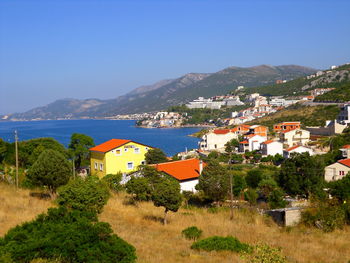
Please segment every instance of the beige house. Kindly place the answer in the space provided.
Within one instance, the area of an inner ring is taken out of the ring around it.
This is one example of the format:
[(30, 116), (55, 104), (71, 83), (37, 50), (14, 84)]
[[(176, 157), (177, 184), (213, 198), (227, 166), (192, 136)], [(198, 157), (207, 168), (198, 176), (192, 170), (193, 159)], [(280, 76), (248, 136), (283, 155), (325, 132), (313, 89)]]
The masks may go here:
[(342, 152), (342, 157), (345, 158), (350, 158), (350, 145), (344, 145), (341, 149), (340, 147), (340, 151)]
[(342, 159), (337, 162), (326, 167), (325, 168), (325, 181), (330, 182), (328, 181), (333, 181), (341, 179), (347, 175), (350, 171), (350, 159)]
[(305, 145), (309, 142), (310, 138), (310, 132), (306, 130), (300, 129), (292, 129), (294, 130), (285, 131), (280, 133), (280, 141), (284, 144), (285, 144), (289, 147), (291, 147), (295, 145)]
[(228, 129), (218, 129), (210, 132), (204, 135), (199, 143), (199, 149), (202, 150), (207, 150), (207, 151), (224, 149), (226, 143), (233, 139), (238, 139), (238, 135), (232, 130)]

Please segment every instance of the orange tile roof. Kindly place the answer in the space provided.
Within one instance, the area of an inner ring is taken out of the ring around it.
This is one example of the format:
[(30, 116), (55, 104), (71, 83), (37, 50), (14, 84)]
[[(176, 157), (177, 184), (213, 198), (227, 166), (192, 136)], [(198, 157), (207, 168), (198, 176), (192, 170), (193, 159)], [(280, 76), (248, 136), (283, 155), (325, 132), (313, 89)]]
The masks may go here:
[[(143, 145), (145, 144), (138, 143), (131, 140), (119, 139), (112, 139), (110, 140), (105, 142), (89, 149), (91, 151), (103, 152), (104, 153), (109, 152), (109, 151), (119, 147), (127, 143), (132, 142)], [(153, 148), (153, 147), (148, 146), (148, 147)], [(145, 146), (147, 146), (146, 144)]]
[(300, 145), (296, 145), (291, 147), (285, 150), (288, 151), (288, 152), (293, 150), (299, 147), (300, 147)]
[(240, 144), (248, 144), (249, 143), (246, 139), (245, 141), (241, 141)]
[[(156, 167), (155, 168), (159, 171), (164, 172), (169, 175), (180, 181), (181, 181), (198, 178), (200, 175), (199, 171), (200, 169), (200, 160), (194, 158), (192, 159), (175, 161), (171, 162), (155, 164), (150, 166)], [(206, 165), (207, 164), (203, 162), (203, 169)]]
[(350, 147), (350, 145), (345, 145), (340, 148), (342, 149), (349, 149)]
[(268, 141), (264, 141), (263, 144), (269, 144), (275, 142), (274, 140), (266, 140)]
[(338, 163), (340, 163), (346, 166), (350, 167), (350, 159), (341, 159), (343, 160), (339, 160)]
[(288, 133), (295, 130), (300, 129), (298, 128), (293, 128), (293, 129), (282, 131), (282, 133)]
[(228, 129), (217, 129), (219, 130), (214, 130), (214, 133), (217, 134), (226, 134), (230, 132), (230, 130)]

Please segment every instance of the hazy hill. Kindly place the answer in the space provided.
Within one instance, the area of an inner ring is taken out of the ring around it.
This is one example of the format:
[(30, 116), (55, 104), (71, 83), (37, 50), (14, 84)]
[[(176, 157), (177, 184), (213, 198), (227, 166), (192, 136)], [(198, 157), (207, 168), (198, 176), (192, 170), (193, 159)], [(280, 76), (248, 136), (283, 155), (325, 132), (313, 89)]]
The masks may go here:
[(243, 85), (247, 88), (274, 84), (277, 79), (285, 79), (289, 80), (314, 73), (316, 69), (293, 65), (277, 66), (261, 65), (259, 66), (245, 68), (239, 67), (230, 67), (214, 73), (190, 73), (173, 80), (163, 80), (151, 85), (143, 86), (133, 90), (125, 95), (113, 99), (107, 100), (91, 99), (85, 100), (65, 99), (56, 101), (43, 107), (39, 107), (23, 113), (12, 114), (9, 119), (46, 119), (69, 118), (88, 118), (110, 116), (118, 114), (139, 113), (161, 110), (171, 106), (187, 102), (201, 96), (207, 97), (216, 95), (225, 94), (233, 90), (238, 86)]

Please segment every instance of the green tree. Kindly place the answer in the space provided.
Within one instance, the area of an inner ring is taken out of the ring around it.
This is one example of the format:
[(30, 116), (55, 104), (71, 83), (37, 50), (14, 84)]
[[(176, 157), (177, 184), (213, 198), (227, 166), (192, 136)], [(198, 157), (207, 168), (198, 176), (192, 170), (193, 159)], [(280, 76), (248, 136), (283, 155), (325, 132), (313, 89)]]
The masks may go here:
[(121, 191), (123, 188), (123, 186), (121, 184), (122, 177), (122, 173), (118, 173), (116, 174), (108, 174), (102, 178), (102, 181), (106, 183), (110, 190), (116, 193)]
[(59, 196), (57, 202), (59, 205), (70, 209), (91, 212), (96, 214), (101, 212), (103, 207), (107, 203), (109, 196), (109, 192), (106, 184), (105, 184), (100, 180), (96, 177), (90, 176), (86, 178), (81, 178), (79, 177), (71, 181), (66, 185), (59, 188), (58, 191)]
[(284, 188), (287, 193), (293, 196), (298, 195), (308, 197), (312, 194), (318, 196), (324, 195), (323, 189), (324, 183), (324, 164), (319, 161), (320, 160), (308, 154), (310, 153), (304, 153), (300, 154), (294, 154), (289, 158), (282, 163), (279, 175), (278, 180), (279, 185)]
[(244, 191), (244, 196), (245, 200), (249, 202), (250, 205), (256, 205), (257, 201), (258, 195), (257, 191), (251, 188), (249, 188), (245, 193)]
[(161, 163), (169, 161), (168, 160), (165, 154), (161, 149), (155, 148), (154, 149), (150, 149), (145, 155), (145, 160), (147, 164), (154, 164)]
[(236, 148), (240, 147), (239, 146), (239, 141), (237, 139), (233, 139), (229, 141), (225, 144), (225, 152), (229, 154), (233, 153), (234, 151), (235, 153)]
[(272, 190), (269, 195), (268, 198), (268, 203), (271, 209), (282, 208), (286, 207), (286, 206), (288, 202), (284, 200), (284, 193), (281, 189), (277, 188), (273, 190)]
[(203, 170), (202, 174), (199, 178), (199, 182), (197, 186), (198, 189), (203, 190), (204, 194), (213, 201), (221, 201), (225, 199), (229, 191), (229, 177), (225, 168), (224, 168), (218, 163), (214, 161), (210, 161), (207, 166)]
[(59, 186), (65, 185), (69, 180), (72, 171), (70, 163), (67, 160), (62, 154), (56, 151), (52, 150), (44, 150), (40, 155), (37, 160), (32, 166), (29, 170), (27, 176), (31, 183), (38, 186), (46, 186), (49, 190), (51, 194), (54, 194)]
[(232, 184), (233, 192), (234, 196), (239, 197), (240, 197), (241, 194), (247, 186), (246, 182), (244, 177), (238, 174), (234, 174), (233, 177), (233, 186)]
[(165, 208), (164, 218), (163, 222), (167, 225), (167, 215), (168, 211), (177, 212), (181, 205), (182, 200), (182, 196), (180, 190), (180, 186), (179, 182), (172, 178), (167, 177), (163, 177), (159, 182), (154, 185), (154, 189), (152, 192), (152, 197), (151, 197), (154, 204), (154, 205), (158, 207), (161, 206)]
[(147, 201), (151, 199), (152, 193), (152, 187), (149, 178), (143, 177), (132, 177), (126, 184), (126, 189), (127, 193), (132, 194), (134, 198), (135, 199), (141, 201)]
[(350, 173), (347, 174), (347, 175), (340, 180), (334, 181), (329, 183), (328, 185), (330, 194), (334, 197), (338, 199), (339, 201), (343, 203), (343, 202), (350, 201)]
[(89, 149), (95, 145), (93, 138), (84, 134), (77, 133), (73, 133), (71, 137), (70, 143), (68, 147), (70, 153), (72, 158), (73, 158), (75, 163), (75, 167), (80, 167), (83, 165), (88, 165), (89, 163)]
[(136, 260), (135, 248), (114, 234), (109, 224), (102, 222), (97, 222), (97, 217), (93, 218), (85, 212), (74, 210), (67, 211), (65, 208), (50, 208), (47, 214), (42, 214), (38, 216), (36, 220), (26, 223), (11, 229), (7, 233), (4, 238), (0, 238), (0, 255), (8, 255), (9, 262), (27, 263), (39, 258), (50, 260), (57, 260), (69, 263), (92, 263), (96, 262), (107, 263), (111, 262), (132, 263)]

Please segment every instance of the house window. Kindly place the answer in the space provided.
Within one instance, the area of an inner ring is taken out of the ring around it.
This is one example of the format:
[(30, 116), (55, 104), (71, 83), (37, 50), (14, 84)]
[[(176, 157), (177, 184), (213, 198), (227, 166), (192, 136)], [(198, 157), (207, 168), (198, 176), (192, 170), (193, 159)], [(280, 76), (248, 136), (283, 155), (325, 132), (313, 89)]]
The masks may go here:
[(124, 148), (124, 151), (127, 152), (128, 150), (128, 148)]
[(140, 148), (134, 148), (134, 152), (138, 154), (139, 152), (140, 154)]
[(145, 165), (146, 163), (146, 161), (144, 159), (142, 162), (141, 160), (141, 165)]
[(345, 171), (339, 171), (339, 175), (342, 175), (340, 176), (345, 175)]
[(122, 150), (119, 149), (115, 150), (116, 155), (121, 155), (121, 151)]
[(103, 164), (100, 164), (100, 171), (103, 171)]
[(99, 169), (98, 168), (98, 163), (96, 162), (95, 161), (94, 166), (95, 170)]
[(144, 149), (149, 150), (149, 148), (147, 147)]
[(133, 169), (134, 168), (133, 163), (134, 162), (128, 162), (127, 165), (127, 169)]

